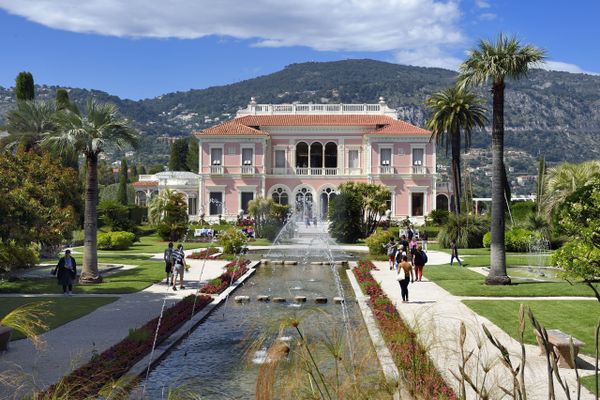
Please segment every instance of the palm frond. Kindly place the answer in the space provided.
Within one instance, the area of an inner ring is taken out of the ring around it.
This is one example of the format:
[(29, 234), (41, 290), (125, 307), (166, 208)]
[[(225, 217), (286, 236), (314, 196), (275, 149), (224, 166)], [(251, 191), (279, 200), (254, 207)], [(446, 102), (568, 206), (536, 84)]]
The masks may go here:
[(48, 326), (44, 321), (46, 317), (53, 315), (49, 308), (50, 301), (43, 301), (41, 302), (35, 302), (23, 305), (13, 310), (1, 319), (0, 324), (11, 328), (21, 333), (32, 341), (36, 347), (43, 347), (45, 343), (38, 335), (47, 330)]

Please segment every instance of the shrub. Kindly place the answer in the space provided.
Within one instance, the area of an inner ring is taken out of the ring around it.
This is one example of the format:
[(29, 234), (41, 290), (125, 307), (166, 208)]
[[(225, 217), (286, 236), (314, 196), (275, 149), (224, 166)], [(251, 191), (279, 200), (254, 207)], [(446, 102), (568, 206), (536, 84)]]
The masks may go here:
[(39, 255), (38, 257), (39, 250), (37, 244), (17, 244), (14, 240), (10, 240), (6, 242), (0, 241), (0, 271), (9, 271), (22, 268), (30, 268), (35, 266), (39, 261)]
[(162, 240), (167, 241), (171, 241), (175, 242), (183, 238), (187, 232), (188, 228), (187, 223), (173, 223), (173, 224), (162, 222), (156, 226), (156, 230)]
[(431, 222), (431, 224), (436, 225), (444, 225), (448, 222), (449, 216), (450, 213), (446, 210), (440, 209), (435, 209), (433, 210), (432, 210), (428, 217), (428, 223)]
[(222, 247), (225, 254), (236, 254), (240, 253), (243, 247), (246, 242), (246, 237), (238, 228), (232, 227), (221, 233), (219, 237), (219, 242)]
[(481, 216), (474, 216), (461, 214), (459, 217), (451, 214), (446, 225), (441, 228), (437, 238), (437, 240), (442, 248), (449, 248), (452, 240), (455, 240), (458, 246), (462, 248), (479, 248), (483, 246), (483, 237), (490, 227), (489, 220)]
[[(517, 223), (523, 224), (527, 222), (530, 215), (535, 215), (536, 203), (528, 201), (520, 201), (518, 202), (513, 202), (510, 206), (511, 213), (513, 220)], [(509, 218), (508, 212), (505, 217)]]
[[(505, 243), (506, 251), (517, 252), (524, 252), (528, 251), (531, 240), (535, 238), (535, 239), (540, 238), (540, 234), (523, 228), (513, 228), (513, 229), (505, 231)], [(491, 233), (487, 232), (484, 236), (483, 241), (483, 246), (487, 248), (491, 247)]]
[(98, 215), (103, 224), (109, 227), (114, 231), (130, 231), (135, 225), (130, 218), (130, 211), (128, 207), (116, 201), (110, 200), (105, 200), (100, 203), (98, 207)]
[(369, 254), (374, 255), (386, 255), (386, 250), (385, 245), (393, 238), (392, 234), (388, 231), (382, 230), (378, 230), (368, 237), (365, 241), (369, 249)]
[(135, 239), (135, 234), (128, 232), (121, 231), (112, 232), (104, 233), (99, 234), (97, 238), (97, 245), (99, 249), (106, 250), (125, 250), (132, 246)]
[(272, 242), (274, 241), (282, 228), (282, 226), (276, 223), (267, 223), (263, 228), (262, 237), (267, 239)]

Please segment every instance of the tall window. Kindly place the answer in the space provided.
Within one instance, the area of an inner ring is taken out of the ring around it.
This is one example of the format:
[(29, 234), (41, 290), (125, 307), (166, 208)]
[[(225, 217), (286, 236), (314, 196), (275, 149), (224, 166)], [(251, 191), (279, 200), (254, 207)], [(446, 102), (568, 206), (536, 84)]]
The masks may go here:
[(420, 166), (424, 165), (424, 149), (420, 148), (416, 148), (412, 150), (413, 167), (414, 166)]
[(211, 151), (211, 165), (222, 165), (223, 148), (212, 148)]
[(210, 192), (209, 197), (209, 215), (221, 215), (223, 212), (223, 193), (221, 192)]
[(357, 150), (349, 150), (348, 155), (348, 167), (351, 169), (355, 169), (359, 168), (359, 151)]
[(286, 167), (285, 150), (275, 150), (275, 168), (284, 168)]
[(424, 207), (424, 193), (412, 193), (411, 196), (411, 215), (414, 216), (423, 216), (424, 214), (423, 205)]
[(242, 192), (241, 195), (241, 206), (240, 208), (244, 211), (244, 215), (248, 213), (248, 203), (254, 199), (254, 193), (252, 192)]
[(242, 166), (249, 166), (253, 165), (253, 149), (251, 148), (243, 148), (242, 151)]
[(392, 149), (388, 148), (384, 148), (380, 149), (380, 165), (383, 166), (391, 166), (391, 157)]
[(196, 197), (188, 197), (188, 215), (196, 215), (198, 207), (196, 206), (198, 205)]

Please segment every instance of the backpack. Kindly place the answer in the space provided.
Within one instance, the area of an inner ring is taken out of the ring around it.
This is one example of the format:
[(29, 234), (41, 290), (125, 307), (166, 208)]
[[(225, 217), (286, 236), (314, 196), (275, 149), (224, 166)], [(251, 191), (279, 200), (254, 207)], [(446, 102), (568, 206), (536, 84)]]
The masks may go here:
[(173, 254), (174, 250), (171, 248), (167, 248), (164, 252), (164, 258), (166, 262), (172, 264), (173, 262)]

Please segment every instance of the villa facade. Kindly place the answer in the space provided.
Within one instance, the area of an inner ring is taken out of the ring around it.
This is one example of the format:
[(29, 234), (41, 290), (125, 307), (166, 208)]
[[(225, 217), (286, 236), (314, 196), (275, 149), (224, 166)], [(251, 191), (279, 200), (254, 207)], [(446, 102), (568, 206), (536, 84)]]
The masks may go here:
[(257, 104), (254, 99), (231, 120), (195, 133), (199, 147), (199, 174), (184, 172), (164, 172), (154, 175), (142, 175), (135, 185), (137, 204), (145, 204), (152, 195), (164, 188), (170, 188), (186, 194), (191, 219), (224, 217), (230, 219), (247, 212), (248, 203), (259, 196), (269, 198), (279, 203), (289, 205), (306, 216), (325, 219), (329, 203), (336, 195), (339, 184), (350, 181), (382, 184), (390, 189), (389, 214), (393, 219), (409, 218), (419, 224), (436, 205), (436, 161), (435, 144), (430, 142), (430, 132), (398, 119), (396, 111), (388, 107), (382, 97), (378, 104)]

